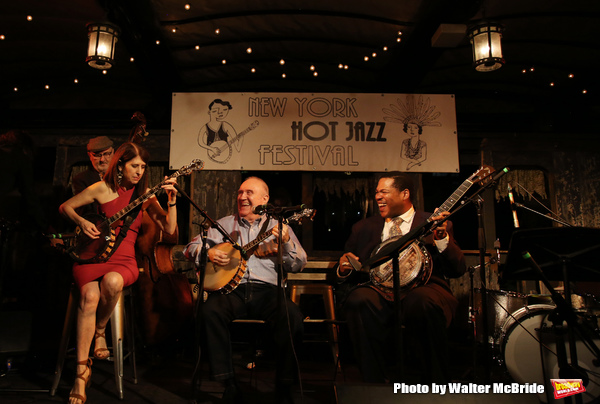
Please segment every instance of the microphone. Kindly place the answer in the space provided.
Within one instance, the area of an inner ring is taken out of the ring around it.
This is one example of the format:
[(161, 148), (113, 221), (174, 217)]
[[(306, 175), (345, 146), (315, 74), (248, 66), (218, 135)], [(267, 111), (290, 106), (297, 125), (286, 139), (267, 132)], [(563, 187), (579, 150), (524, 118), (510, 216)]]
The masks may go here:
[(259, 205), (252, 208), (252, 213), (261, 215), (262, 214), (268, 212), (266, 211), (271, 211), (275, 208), (274, 207), (272, 204), (262, 204), (264, 205)]
[(508, 167), (504, 167), (504, 168), (493, 175), (492, 180), (494, 182), (495, 182), (501, 177), (509, 171), (509, 169)]
[(306, 205), (304, 204), (286, 207), (277, 207), (271, 204), (265, 204), (263, 205), (259, 205), (252, 208), (252, 213), (256, 214), (271, 213), (281, 213), (306, 209)]
[(307, 208), (308, 207), (304, 204), (299, 204), (301, 205), (296, 205), (287, 207), (277, 208), (275, 209), (282, 209), (278, 212), (284, 212), (297, 211), (302, 210)]
[(516, 211), (516, 208), (513, 195), (512, 192), (512, 188), (509, 182), (508, 187), (508, 195), (511, 207), (513, 218), (514, 227), (519, 229), (519, 223)]

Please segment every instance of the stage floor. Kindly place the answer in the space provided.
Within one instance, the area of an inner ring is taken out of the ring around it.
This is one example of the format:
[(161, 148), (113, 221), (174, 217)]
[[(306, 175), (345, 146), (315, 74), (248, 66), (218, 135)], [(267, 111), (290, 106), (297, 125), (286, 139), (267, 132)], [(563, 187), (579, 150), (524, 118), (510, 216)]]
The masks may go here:
[[(191, 380), (195, 362), (193, 350), (186, 342), (175, 341), (170, 345), (151, 348), (137, 348), (137, 384), (133, 384), (131, 364), (125, 362), (124, 400), (120, 400), (117, 394), (112, 361), (94, 361), (91, 387), (87, 388), (88, 403), (116, 404), (123, 402), (135, 404), (219, 403), (223, 390), (221, 384), (208, 379), (208, 364), (202, 363), (202, 380), (196, 391), (192, 394)], [(305, 342), (298, 354), (301, 382), (294, 386), (293, 393), (296, 403), (306, 404), (321, 403), (373, 403), (380, 404), (405, 402), (474, 403), (489, 404), (509, 401), (536, 404), (540, 402), (534, 394), (436, 394), (410, 394), (394, 393), (394, 384), (370, 385), (362, 383), (356, 364), (347, 346), (341, 345), (340, 366), (337, 372), (328, 343)], [(58, 390), (53, 397), (48, 393), (53, 381), (55, 351), (12, 354), (12, 369), (0, 376), (0, 401), (5, 404), (42, 403), (63, 403), (67, 400), (74, 374), (74, 358), (68, 356)], [(234, 360), (237, 376), (247, 404), (274, 403), (274, 361), (267, 349), (262, 356), (257, 358), (253, 369), (247, 364), (252, 363), (255, 350), (250, 344), (243, 343), (234, 345)], [(478, 345), (452, 342), (450, 355), (453, 383), (473, 383), (486, 385), (495, 382), (511, 382), (496, 361), (484, 363), (481, 359), (482, 352)]]

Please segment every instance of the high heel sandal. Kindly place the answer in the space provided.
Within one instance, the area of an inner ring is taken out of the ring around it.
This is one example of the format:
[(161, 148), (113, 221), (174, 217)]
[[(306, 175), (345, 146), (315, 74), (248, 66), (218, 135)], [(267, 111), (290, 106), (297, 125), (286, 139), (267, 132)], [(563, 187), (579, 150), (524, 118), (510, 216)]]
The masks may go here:
[[(94, 351), (94, 358), (98, 359), (99, 360), (103, 360), (108, 359), (110, 353), (109, 349), (105, 348), (96, 348)], [(106, 339), (105, 332), (101, 333), (96, 330), (95, 332), (94, 339), (95, 341), (100, 338), (103, 338), (106, 342)], [(96, 341), (95, 344), (96, 346)]]
[[(93, 363), (89, 357), (87, 360), (77, 362), (77, 365), (86, 365), (86, 368), (80, 373), (76, 375), (76, 379), (80, 379), (84, 381), (85, 388), (89, 387), (91, 380), (91, 376), (92, 372), (91, 367)], [(70, 393), (68, 398), (74, 398), (81, 401), (81, 404), (85, 404), (88, 396), (75, 393)], [(88, 372), (87, 378), (84, 376), (87, 370)]]

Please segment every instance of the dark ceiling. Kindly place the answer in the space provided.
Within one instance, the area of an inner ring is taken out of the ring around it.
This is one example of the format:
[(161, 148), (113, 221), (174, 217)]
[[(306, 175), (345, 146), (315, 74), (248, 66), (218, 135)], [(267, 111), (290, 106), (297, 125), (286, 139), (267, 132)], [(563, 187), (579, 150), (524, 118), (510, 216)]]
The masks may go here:
[[(150, 128), (169, 129), (171, 92), (244, 92), (455, 93), (460, 137), (460, 131), (595, 131), (600, 101), (600, 89), (596, 63), (600, 61), (600, 47), (597, 42), (597, 28), (600, 24), (600, 2), (589, 0), (395, 0), (365, 1), (255, 0), (251, 1), (107, 0), (36, 0), (3, 2), (0, 23), (0, 90), (2, 129), (19, 126), (43, 128), (89, 127), (102, 128), (128, 125), (133, 111), (140, 110), (146, 115)], [(471, 47), (467, 37), (442, 35), (432, 46), (432, 40), (440, 24), (463, 24), (467, 27), (482, 21), (495, 21), (504, 25), (503, 52), (506, 63), (500, 70), (484, 73), (473, 70)], [(116, 65), (105, 74), (86, 65), (87, 23), (106, 20), (118, 25), (122, 31), (116, 52)]]

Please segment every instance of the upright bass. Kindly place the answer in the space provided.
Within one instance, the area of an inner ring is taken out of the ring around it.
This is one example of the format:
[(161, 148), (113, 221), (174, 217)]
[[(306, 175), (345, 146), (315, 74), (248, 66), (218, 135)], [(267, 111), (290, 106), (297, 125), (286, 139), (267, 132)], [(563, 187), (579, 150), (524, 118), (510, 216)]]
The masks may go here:
[[(172, 336), (184, 327), (193, 317), (193, 294), (188, 279), (184, 274), (173, 272), (167, 273), (162, 269), (161, 250), (177, 244), (179, 236), (178, 229), (172, 234), (163, 233), (148, 215), (143, 215), (142, 223), (139, 235), (136, 242), (136, 257), (140, 274), (136, 283), (137, 289), (136, 301), (138, 306), (139, 319), (138, 324), (142, 332), (142, 336), (145, 343), (150, 346), (154, 346)], [(147, 141), (146, 120), (141, 112), (136, 112), (131, 118), (137, 122), (130, 134), (130, 141), (138, 143)]]

